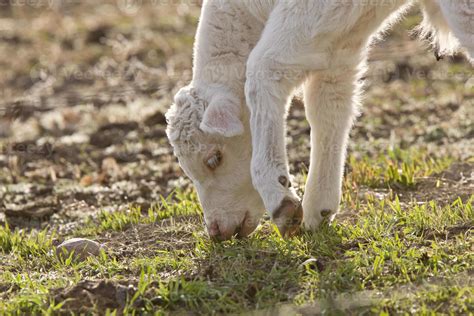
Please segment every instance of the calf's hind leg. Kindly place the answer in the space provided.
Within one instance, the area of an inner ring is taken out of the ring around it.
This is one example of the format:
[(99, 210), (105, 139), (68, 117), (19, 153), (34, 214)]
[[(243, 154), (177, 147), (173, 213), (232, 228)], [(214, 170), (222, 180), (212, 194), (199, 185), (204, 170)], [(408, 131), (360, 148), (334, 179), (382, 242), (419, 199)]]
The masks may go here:
[(346, 67), (339, 69), (335, 68), (331, 71), (314, 73), (305, 84), (305, 99), (306, 115), (311, 127), (311, 152), (310, 167), (303, 200), (304, 217), (303, 222), (305, 228), (315, 230), (325, 218), (332, 219), (338, 210), (341, 197), (341, 189), (348, 136), (357, 112), (357, 76), (356, 65), (352, 69)]
[(440, 6), (443, 14), (451, 28), (453, 32), (460, 42), (461, 46), (467, 49), (471, 63), (474, 63), (474, 2), (471, 0), (437, 0)]

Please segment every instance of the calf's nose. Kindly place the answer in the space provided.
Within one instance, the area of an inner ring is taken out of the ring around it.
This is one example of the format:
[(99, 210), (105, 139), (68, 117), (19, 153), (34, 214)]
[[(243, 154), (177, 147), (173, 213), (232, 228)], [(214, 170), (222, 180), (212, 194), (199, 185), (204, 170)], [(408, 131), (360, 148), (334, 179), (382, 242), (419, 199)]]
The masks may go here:
[(219, 227), (217, 221), (213, 221), (210, 225), (207, 225), (208, 235), (209, 233), (210, 238), (214, 239), (220, 236), (220, 232)]
[(239, 233), (240, 227), (233, 227), (220, 224), (216, 220), (211, 222), (211, 224), (207, 226), (208, 232), (209, 235), (211, 239), (219, 241), (223, 241), (231, 239), (233, 236)]
[(228, 218), (225, 220), (221, 219), (220, 221), (214, 220), (208, 222), (207, 227), (208, 233), (211, 239), (218, 241), (223, 241), (228, 240), (235, 236), (238, 238), (242, 238), (246, 237), (252, 233), (258, 225), (258, 221), (250, 219), (248, 212), (244, 216), (244, 218), (237, 221), (232, 220)]

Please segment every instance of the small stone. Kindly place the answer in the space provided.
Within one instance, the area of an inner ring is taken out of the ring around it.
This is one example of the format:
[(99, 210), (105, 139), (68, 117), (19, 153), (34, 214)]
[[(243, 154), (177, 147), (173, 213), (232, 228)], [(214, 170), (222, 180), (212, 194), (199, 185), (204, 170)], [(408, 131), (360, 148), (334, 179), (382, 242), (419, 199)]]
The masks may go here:
[(98, 256), (103, 246), (97, 242), (90, 240), (82, 238), (74, 238), (67, 240), (60, 244), (56, 249), (56, 254), (60, 257), (64, 258), (68, 258), (72, 252), (75, 259), (81, 260), (81, 261), (85, 260), (89, 257), (94, 256)]

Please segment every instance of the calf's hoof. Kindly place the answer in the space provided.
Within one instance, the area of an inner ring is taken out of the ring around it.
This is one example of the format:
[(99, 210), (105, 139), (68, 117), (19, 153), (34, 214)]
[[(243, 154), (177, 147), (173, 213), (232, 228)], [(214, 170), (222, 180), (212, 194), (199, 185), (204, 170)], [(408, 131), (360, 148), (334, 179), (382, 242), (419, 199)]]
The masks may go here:
[(332, 222), (337, 212), (338, 211), (333, 211), (329, 209), (325, 209), (318, 211), (315, 213), (307, 212), (304, 217), (303, 222), (303, 226), (305, 230), (310, 231), (315, 231), (320, 227), (323, 225), (326, 225)]
[(301, 203), (290, 198), (285, 198), (282, 202), (279, 208), (272, 214), (272, 218), (274, 222), (278, 228), (282, 236), (291, 236), (297, 233), (300, 229), (301, 224), (303, 219), (303, 209)]

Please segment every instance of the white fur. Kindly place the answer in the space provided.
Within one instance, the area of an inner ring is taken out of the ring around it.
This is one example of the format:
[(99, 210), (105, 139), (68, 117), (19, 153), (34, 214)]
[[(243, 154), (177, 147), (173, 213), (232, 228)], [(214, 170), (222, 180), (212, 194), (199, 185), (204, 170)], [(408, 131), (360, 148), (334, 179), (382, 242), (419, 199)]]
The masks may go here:
[[(285, 123), (288, 101), (295, 89), (304, 84), (307, 117), (312, 129), (311, 140), (311, 163), (303, 204), (305, 226), (314, 230), (324, 219), (320, 212), (328, 210), (334, 215), (338, 209), (348, 135), (358, 110), (360, 90), (359, 81), (364, 70), (370, 43), (397, 21), (415, 1), (399, 0), (386, 1), (266, 0), (208, 0), (204, 3), (195, 46), (194, 74), (192, 83), (178, 94), (175, 104), (168, 114), (169, 123), (168, 134), (183, 167), (197, 186), (208, 226), (217, 221), (219, 227), (237, 226), (245, 218), (258, 219), (264, 206), (271, 213), (276, 211), (284, 199), (299, 200), (294, 190), (281, 184), (281, 177), (290, 178), (285, 143)], [(430, 40), (440, 54), (453, 54), (464, 46), (471, 61), (474, 56), (474, 8), (471, 0), (420, 0), (425, 18), (419, 29), (421, 36)], [(214, 171), (209, 171), (201, 161), (205, 155), (184, 149), (191, 142), (209, 147), (220, 146), (224, 155), (223, 165)], [(239, 214), (230, 224), (225, 221), (234, 214)]]

